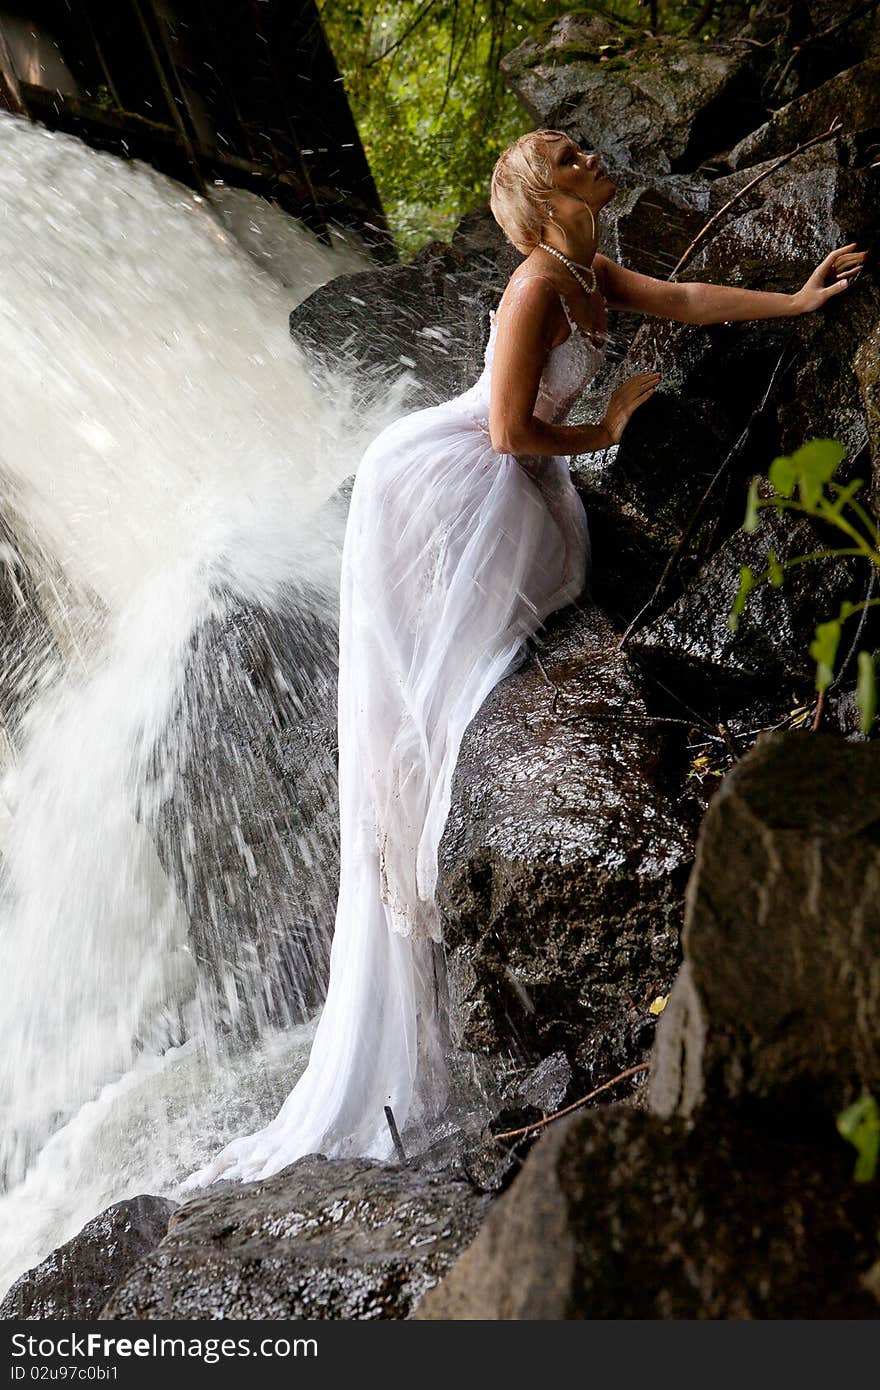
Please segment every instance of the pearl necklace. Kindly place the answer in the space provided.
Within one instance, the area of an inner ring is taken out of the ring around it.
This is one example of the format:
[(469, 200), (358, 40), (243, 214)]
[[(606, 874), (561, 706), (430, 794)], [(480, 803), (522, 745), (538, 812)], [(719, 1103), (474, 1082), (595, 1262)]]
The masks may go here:
[[(538, 246), (563, 262), (588, 296), (593, 294), (596, 288), (596, 274), (592, 267), (584, 266), (574, 262), (557, 249), (539, 240)], [(585, 270), (591, 279), (588, 283), (578, 271)]]

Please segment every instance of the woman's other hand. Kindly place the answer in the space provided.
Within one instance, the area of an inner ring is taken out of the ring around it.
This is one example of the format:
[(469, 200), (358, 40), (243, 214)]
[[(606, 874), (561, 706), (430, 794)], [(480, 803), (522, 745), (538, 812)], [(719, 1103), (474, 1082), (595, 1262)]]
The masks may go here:
[(866, 257), (867, 252), (855, 250), (857, 243), (851, 243), (833, 251), (820, 263), (800, 290), (791, 297), (797, 313), (811, 312), (819, 308), (831, 297), (841, 292), (858, 277)]
[(660, 374), (656, 372), (644, 372), (629, 378), (611, 394), (602, 423), (614, 445), (618, 443), (630, 418), (637, 408), (650, 398), (660, 381)]

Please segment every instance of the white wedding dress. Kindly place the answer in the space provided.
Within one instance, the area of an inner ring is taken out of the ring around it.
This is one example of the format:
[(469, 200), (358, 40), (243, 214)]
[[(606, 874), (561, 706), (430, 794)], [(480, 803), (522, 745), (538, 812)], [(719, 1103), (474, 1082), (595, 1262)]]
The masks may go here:
[[(313, 1041), (308, 1065), (275, 1118), (263, 1130), (234, 1140), (182, 1184), (182, 1192), (220, 1180), (264, 1179), (307, 1153), (391, 1159), (394, 1149), (384, 1107), (390, 1106), (398, 1127), (439, 1114), (446, 1089), (439, 916), (435, 898), (438, 849), (450, 803), (452, 781), (462, 735), (492, 688), (520, 662), (523, 644), (551, 612), (576, 598), (585, 583), (590, 549), (586, 518), (564, 457), (533, 459), (498, 453), (490, 443), (488, 418), (497, 313), (493, 312), (483, 372), (474, 386), (451, 401), (406, 415), (381, 432), (366, 450), (355, 478), (343, 549), (341, 574), (338, 719), (341, 852), (340, 881), (327, 997)], [(599, 368), (604, 350), (577, 326), (563, 300), (571, 334), (548, 354), (534, 413), (558, 423)]]

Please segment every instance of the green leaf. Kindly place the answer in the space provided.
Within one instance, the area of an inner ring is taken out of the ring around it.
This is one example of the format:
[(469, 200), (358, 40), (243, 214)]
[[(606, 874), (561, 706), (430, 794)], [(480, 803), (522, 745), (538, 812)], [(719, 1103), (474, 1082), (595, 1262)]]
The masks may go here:
[(825, 439), (810, 440), (800, 447), (790, 456), (778, 456), (771, 464), (768, 476), (776, 492), (789, 498), (798, 484), (801, 498), (806, 506), (814, 508), (821, 498), (825, 484), (831, 479), (839, 464), (846, 455), (846, 449), (838, 441)]
[(778, 588), (782, 585), (784, 577), (784, 571), (774, 551), (768, 549), (767, 559), (769, 574), (769, 582), (773, 587)]
[(837, 1116), (837, 1128), (842, 1137), (856, 1149), (858, 1155), (853, 1178), (858, 1182), (870, 1182), (875, 1178), (880, 1153), (880, 1108), (872, 1094), (866, 1093)]
[(758, 490), (758, 478), (752, 478), (748, 492), (746, 513), (742, 528), (745, 532), (753, 532), (759, 524), (759, 512), (760, 500)]
[(815, 638), (809, 649), (817, 664), (815, 686), (818, 692), (826, 689), (833, 679), (833, 669), (840, 638), (841, 628), (838, 618), (816, 625)]
[(861, 732), (866, 733), (870, 731), (876, 715), (877, 707), (876, 662), (874, 653), (862, 649), (858, 654), (857, 702), (860, 713), (859, 727)]
[(818, 439), (807, 442), (798, 448), (792, 456), (792, 462), (795, 468), (800, 486), (801, 499), (808, 507), (814, 507), (822, 494), (825, 483), (830, 480), (846, 453), (845, 447), (836, 440)]
[(796, 471), (792, 457), (786, 456), (780, 456), (773, 460), (769, 468), (768, 477), (775, 491), (783, 496), (790, 497), (793, 493), (797, 478)]
[(744, 610), (749, 594), (755, 586), (755, 581), (753, 572), (749, 566), (742, 566), (740, 572), (740, 585), (727, 621), (728, 628), (734, 633), (737, 629), (740, 616)]

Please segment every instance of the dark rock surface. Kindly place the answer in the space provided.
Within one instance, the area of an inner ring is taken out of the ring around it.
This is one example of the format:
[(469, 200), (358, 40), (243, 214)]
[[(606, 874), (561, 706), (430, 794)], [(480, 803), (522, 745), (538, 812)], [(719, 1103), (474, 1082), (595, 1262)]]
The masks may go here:
[(683, 888), (691, 857), (691, 828), (670, 797), (665, 771), (672, 745), (665, 726), (648, 718), (638, 681), (614, 648), (614, 633), (597, 608), (569, 614), (542, 649), (542, 661), (557, 698), (534, 661), (497, 686), (465, 734), (455, 778), (452, 805), (440, 850), (439, 894), (444, 916), (452, 1032), (465, 1049), (535, 1060), (560, 1050), (566, 1052), (579, 1084), (594, 1085), (642, 1058), (654, 1032), (649, 1003), (667, 988), (677, 965)]
[(493, 1320), (779, 1318), (877, 1318), (880, 1306), (862, 1282), (876, 1258), (876, 1231), (880, 1208), (879, 1185), (854, 1183), (852, 1153), (830, 1130), (825, 1146), (769, 1139), (731, 1119), (698, 1126), (614, 1106), (561, 1120), (533, 1150), (520, 1176), (491, 1210), (480, 1233), (443, 1282), (420, 1302), (415, 1320)]
[(462, 221), (450, 244), (435, 242), (425, 247), (410, 264), (383, 267), (337, 277), (300, 304), (290, 315), (290, 331), (322, 373), (327, 366), (356, 375), (361, 395), (379, 394), (404, 373), (411, 376), (411, 407), (431, 404), (464, 390), (479, 376), (488, 329), (488, 312), (497, 302), (512, 271), (521, 258), (489, 214), (481, 210)]
[[(678, 583), (688, 583), (707, 556), (743, 521), (748, 476), (766, 472), (772, 459), (811, 438), (838, 438), (851, 453), (840, 477), (868, 474), (855, 466), (869, 446), (876, 460), (880, 453), (875, 414), (866, 413), (880, 305), (880, 291), (870, 270), (821, 311), (796, 317), (705, 326), (646, 319), (611, 377), (581, 407), (586, 419), (600, 415), (607, 392), (629, 375), (657, 368), (663, 377), (657, 395), (634, 415), (617, 449), (577, 459), (573, 470), (590, 517), (594, 519), (596, 594), (616, 616), (628, 620), (646, 601), (694, 515), (698, 516), (678, 566)], [(833, 141), (803, 153), (733, 207), (678, 278), (791, 294), (831, 249), (850, 242), (871, 246), (879, 226), (874, 172), (856, 164), (851, 146)], [(718, 209), (747, 182), (751, 172), (718, 179), (712, 187), (711, 208)], [(703, 496), (727, 459), (727, 464), (706, 503)], [(682, 591), (673, 586), (665, 596), (668, 604)]]
[(155, 754), (160, 773), (152, 793), (159, 804), (150, 817), (159, 856), (189, 914), (191, 946), (198, 961), (202, 987), (212, 997), (212, 1012), (231, 1030), (247, 1035), (271, 1025), (288, 1026), (303, 1021), (324, 997), (338, 873), (338, 829), (335, 689), (337, 642), (335, 619), (319, 595), (290, 592), (274, 611), (221, 596), (216, 615), (193, 634), (191, 656), (168, 746)]
[(220, 1183), (207, 1196), (188, 1202), (176, 1212), (165, 1240), (131, 1271), (101, 1312), (105, 1319), (381, 1319), (406, 1317), (421, 1297), (444, 1275), (461, 1249), (474, 1237), (490, 1200), (454, 1178), (375, 1163), (365, 1159), (333, 1160), (307, 1156), (270, 1179), (255, 1184)]
[(847, 133), (878, 130), (880, 126), (880, 60), (867, 59), (830, 78), (827, 82), (797, 98), (774, 113), (770, 120), (748, 135), (730, 151), (724, 162), (732, 169), (742, 169), (785, 154), (802, 143), (822, 133), (830, 124), (829, 115), (839, 117)]
[(766, 570), (768, 549), (772, 549), (781, 563), (819, 549), (824, 541), (808, 518), (768, 509), (757, 532), (736, 531), (701, 569), (678, 600), (632, 637), (628, 648), (643, 666), (671, 680), (677, 687), (696, 686), (708, 702), (727, 691), (740, 700), (771, 682), (794, 678), (809, 692), (816, 666), (808, 651), (817, 622), (837, 616), (840, 601), (857, 591), (864, 577), (846, 562), (828, 559), (791, 567), (778, 590), (765, 583), (755, 588), (734, 633), (727, 622), (733, 599), (738, 590), (741, 566), (748, 565), (757, 577)]
[(755, 1109), (763, 1123), (801, 1132), (820, 1126), (866, 1089), (880, 1095), (880, 973), (880, 846), (880, 748), (874, 743), (860, 746), (827, 734), (765, 733), (722, 783), (701, 826), (694, 868), (689, 882), (683, 943), (686, 964), (661, 1019), (649, 1087), (651, 1104), (658, 1112), (692, 1114), (705, 1105)]
[(166, 1234), (169, 1222), (177, 1204), (157, 1196), (142, 1195), (117, 1203), (95, 1217), (74, 1237), (16, 1280), (0, 1304), (0, 1319), (49, 1320), (91, 1320), (96, 1318), (111, 1292), (142, 1256), (155, 1247)]

